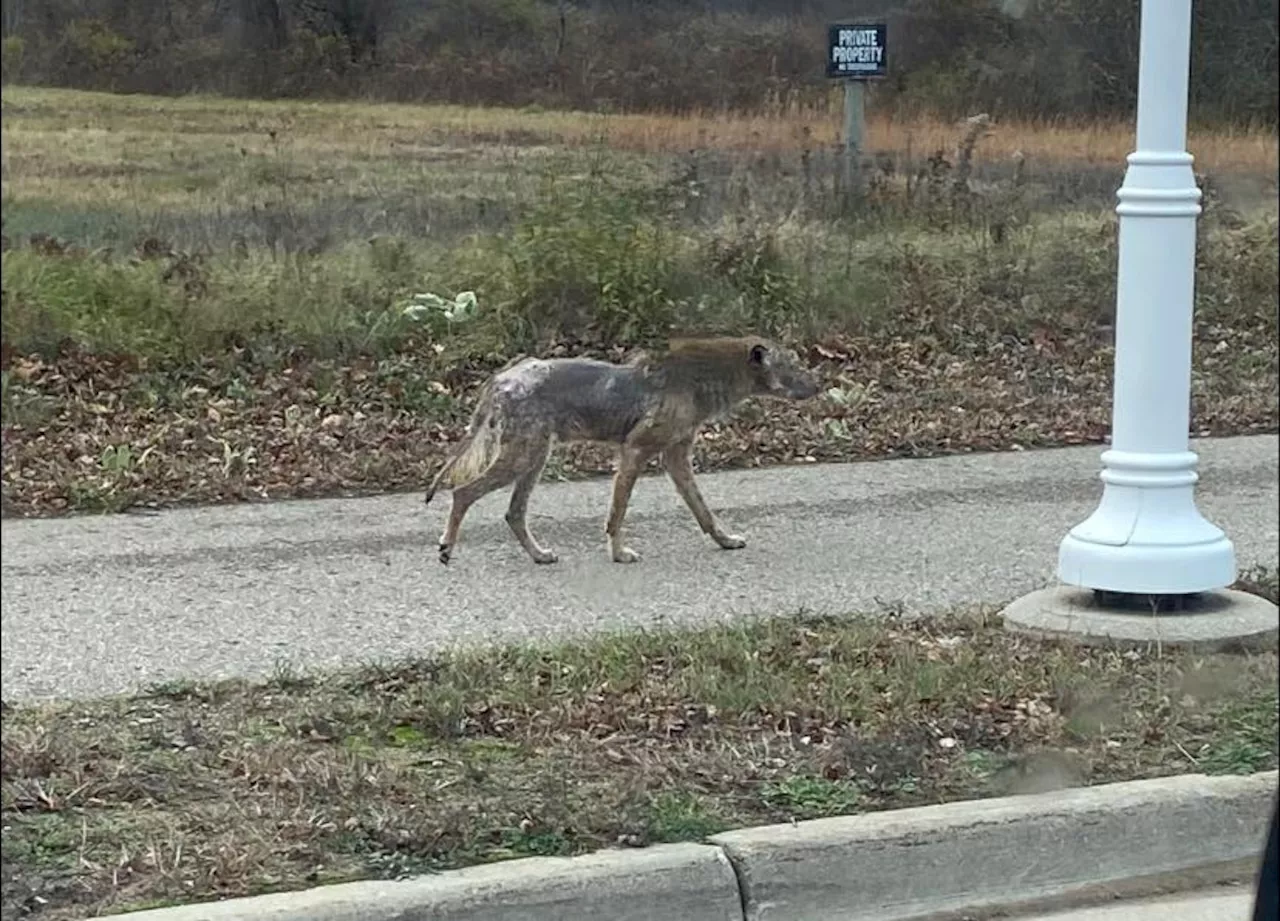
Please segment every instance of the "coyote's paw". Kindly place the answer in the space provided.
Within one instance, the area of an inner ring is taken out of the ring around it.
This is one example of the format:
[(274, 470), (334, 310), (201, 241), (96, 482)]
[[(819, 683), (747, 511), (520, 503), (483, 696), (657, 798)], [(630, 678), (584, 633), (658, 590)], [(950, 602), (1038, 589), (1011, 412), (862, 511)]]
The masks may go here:
[(623, 547), (613, 551), (612, 556), (613, 561), (617, 563), (633, 563), (638, 562), (641, 558), (637, 552), (629, 548)]
[(734, 534), (721, 534), (714, 537), (715, 541), (722, 549), (728, 550), (743, 549), (746, 545), (746, 540), (741, 536)]
[(558, 562), (558, 556), (554, 551), (548, 550), (543, 550), (539, 552), (531, 555), (533, 560), (537, 564), (544, 565), (553, 564)]

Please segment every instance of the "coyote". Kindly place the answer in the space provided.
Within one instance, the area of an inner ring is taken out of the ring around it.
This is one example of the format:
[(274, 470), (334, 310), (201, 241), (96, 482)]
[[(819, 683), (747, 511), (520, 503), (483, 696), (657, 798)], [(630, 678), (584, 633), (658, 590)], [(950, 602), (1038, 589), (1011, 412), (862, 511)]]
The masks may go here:
[(673, 340), (665, 356), (640, 354), (621, 365), (585, 358), (553, 359), (517, 358), (487, 380), (463, 438), (435, 477), (424, 498), (429, 503), (438, 489), (452, 488), (452, 508), (438, 547), (440, 562), (450, 562), (463, 518), (472, 504), (491, 491), (515, 484), (505, 519), (518, 541), (536, 564), (556, 563), (558, 555), (535, 540), (526, 523), (528, 504), (555, 441), (613, 443), (620, 447), (606, 529), (610, 556), (615, 563), (634, 563), (641, 557), (622, 543), (621, 529), (634, 484), (649, 460), (657, 456), (702, 530), (724, 550), (745, 547), (744, 538), (725, 531), (708, 508), (696, 484), (690, 455), (694, 437), (705, 422), (723, 416), (746, 398), (763, 395), (803, 401), (818, 394), (817, 376), (802, 366), (796, 353), (760, 337)]

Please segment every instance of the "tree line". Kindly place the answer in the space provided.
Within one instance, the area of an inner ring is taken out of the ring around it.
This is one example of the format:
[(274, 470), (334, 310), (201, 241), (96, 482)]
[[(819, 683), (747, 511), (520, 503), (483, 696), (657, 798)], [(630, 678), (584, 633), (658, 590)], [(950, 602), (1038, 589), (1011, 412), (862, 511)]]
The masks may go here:
[[(625, 111), (752, 110), (826, 104), (831, 88), (823, 73), (827, 22), (880, 18), (888, 22), (891, 77), (876, 86), (873, 105), (956, 117), (984, 110), (996, 117), (1092, 119), (1132, 115), (1136, 95), (1139, 0), (810, 0), (801, 3), (779, 0), (133, 0), (6, 0), (3, 7), (3, 76), (6, 81), (128, 92), (171, 94), (202, 92), (239, 96), (352, 98)], [(1277, 74), (1278, 0), (1201, 0), (1195, 3), (1191, 87), (1193, 117), (1202, 122), (1275, 126), (1280, 102)]]

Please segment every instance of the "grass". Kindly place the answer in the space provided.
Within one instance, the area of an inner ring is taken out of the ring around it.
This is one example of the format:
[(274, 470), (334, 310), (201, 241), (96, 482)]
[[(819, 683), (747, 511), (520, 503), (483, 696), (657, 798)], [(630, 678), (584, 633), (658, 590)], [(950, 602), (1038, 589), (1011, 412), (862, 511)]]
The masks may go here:
[[(203, 98), (163, 99), (5, 86), (3, 315), (4, 513), (118, 510), (137, 505), (416, 488), (456, 437), (480, 379), (515, 353), (618, 355), (676, 332), (765, 332), (799, 345), (823, 373), (830, 397), (791, 411), (747, 407), (699, 447), (704, 467), (920, 455), (1100, 441), (1108, 426), (1116, 249), (1112, 206), (1129, 134), (1115, 126), (1005, 125), (965, 146), (958, 125), (873, 123), (866, 194), (851, 197), (830, 140), (827, 111), (696, 118)], [(1196, 134), (1191, 145), (1209, 172), (1200, 238), (1192, 430), (1225, 434), (1276, 430), (1278, 365), (1276, 136), (1243, 131)], [(403, 307), (424, 290), (448, 297), (469, 289), (478, 294), (479, 314), (467, 323), (405, 317)], [(608, 456), (589, 449), (568, 451), (554, 467), (571, 476), (606, 470)]]
[[(620, 634), (567, 644), (498, 648), (312, 676), (283, 671), (267, 682), (172, 683), (132, 697), (5, 708), (2, 789), (5, 918), (27, 912), (49, 919), (367, 878), (385, 878), (531, 855), (572, 855), (604, 847), (699, 839), (729, 828), (1189, 772), (1236, 773), (1273, 769), (1277, 760), (1277, 652), (1202, 655), (1153, 649), (1127, 651), (1031, 641), (1005, 633), (995, 617), (975, 612), (925, 620), (787, 617), (705, 628)], [(1274, 574), (1259, 574), (1253, 582), (1274, 597)]]
[[(593, 146), (603, 137), (611, 148), (643, 154), (683, 154), (692, 149), (778, 154), (837, 145), (842, 116), (838, 89), (825, 106), (758, 113), (708, 112), (683, 115), (643, 114), (592, 114), (582, 112), (377, 103), (243, 100), (193, 96), (178, 98), (127, 96), (9, 85), (3, 90), (6, 109), (20, 117), (25, 127), (14, 149), (32, 155), (43, 145), (52, 148), (56, 138), (69, 136), (89, 143), (75, 154), (77, 161), (112, 173), (120, 170), (116, 154), (124, 154), (126, 170), (147, 155), (147, 141), (159, 141), (158, 154), (194, 154), (202, 146), (210, 159), (247, 141), (259, 146), (268, 130), (301, 138), (299, 151), (352, 161), (398, 158), (431, 150), (431, 145), (474, 145), (480, 148)], [(1134, 147), (1134, 127), (1131, 122), (1051, 122), (1003, 124), (985, 143), (980, 157), (1003, 160), (1018, 152), (1033, 160), (1117, 166)], [(1280, 151), (1275, 133), (1262, 128), (1193, 129), (1188, 145), (1200, 168), (1213, 172), (1273, 173)], [(948, 150), (956, 145), (957, 124), (925, 117), (897, 120), (881, 114), (868, 119), (866, 143), (871, 153)], [(59, 148), (47, 150), (60, 162), (69, 152)]]
[[(43, 232), (92, 245), (131, 245), (147, 233), (185, 248), (222, 247), (243, 236), (251, 244), (294, 244), (300, 249), (336, 245), (374, 233), (408, 233), (434, 239), (499, 226), (518, 203), (532, 198), (545, 173), (585, 174), (604, 148), (611, 174), (639, 184), (701, 159), (707, 178), (726, 171), (757, 188), (799, 186), (798, 173), (827, 169), (838, 119), (828, 110), (755, 115), (655, 116), (320, 102), (271, 102), (195, 97), (173, 99), (6, 86), (3, 190), (9, 236)], [(1131, 125), (997, 124), (972, 153), (978, 174), (1007, 174), (1015, 151), (1043, 172), (1057, 191), (1108, 205), (1133, 140)], [(1196, 133), (1189, 142), (1200, 170), (1240, 183), (1240, 201), (1256, 198), (1258, 183), (1274, 192), (1274, 174), (1280, 158), (1275, 133), (1239, 129)], [(881, 118), (868, 125), (868, 152), (906, 170), (938, 151), (951, 158), (963, 126), (926, 120), (899, 122)]]

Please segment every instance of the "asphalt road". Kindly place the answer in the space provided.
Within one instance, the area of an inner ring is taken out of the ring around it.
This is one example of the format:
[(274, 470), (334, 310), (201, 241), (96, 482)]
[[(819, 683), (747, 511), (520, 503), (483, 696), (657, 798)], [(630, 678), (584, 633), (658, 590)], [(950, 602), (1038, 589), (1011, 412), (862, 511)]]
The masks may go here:
[[(544, 568), (529, 563), (502, 521), (506, 495), (491, 495), (472, 511), (451, 565), (438, 564), (434, 548), (448, 504), (447, 494), (424, 510), (419, 494), (186, 509), (157, 514), (4, 521), (0, 526), (0, 693), (7, 700), (122, 692), (166, 679), (267, 675), (282, 662), (302, 669), (391, 659), (454, 644), (632, 626), (713, 621), (734, 616), (791, 612), (925, 612), (967, 603), (1000, 604), (1053, 581), (1058, 542), (1097, 505), (1099, 447), (937, 459), (796, 467), (703, 476), (703, 491), (729, 528), (747, 536), (747, 549), (725, 553), (700, 534), (669, 482), (653, 477), (639, 483), (628, 519), (628, 541), (644, 558), (627, 567), (607, 561), (602, 530), (609, 483), (546, 484), (534, 495), (530, 521), (535, 534), (560, 553), (560, 564)], [(1280, 537), (1277, 436), (1201, 441), (1200, 508), (1235, 541), (1239, 565), (1275, 564)]]

